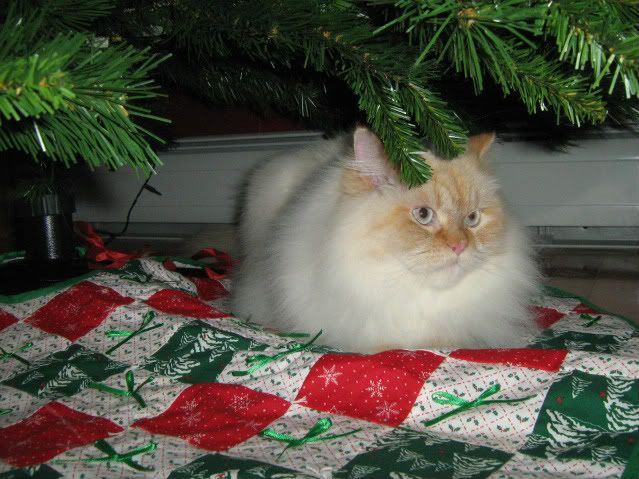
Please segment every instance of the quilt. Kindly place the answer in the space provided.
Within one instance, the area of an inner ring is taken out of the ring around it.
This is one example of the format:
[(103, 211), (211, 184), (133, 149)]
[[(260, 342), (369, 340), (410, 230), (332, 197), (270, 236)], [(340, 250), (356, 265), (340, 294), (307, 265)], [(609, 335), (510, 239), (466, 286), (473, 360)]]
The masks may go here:
[(240, 478), (400, 479), (427, 478), (479, 479), (588, 477), (638, 479), (639, 471), (639, 334), (635, 324), (563, 291), (547, 287), (531, 306), (545, 329), (523, 349), (392, 350), (370, 355), (355, 354), (316, 344), (320, 331), (276, 332), (230, 315), (227, 302), (231, 284), (222, 271), (201, 260), (142, 257), (118, 262), (117, 268), (101, 269), (45, 289), (0, 298), (0, 478)]

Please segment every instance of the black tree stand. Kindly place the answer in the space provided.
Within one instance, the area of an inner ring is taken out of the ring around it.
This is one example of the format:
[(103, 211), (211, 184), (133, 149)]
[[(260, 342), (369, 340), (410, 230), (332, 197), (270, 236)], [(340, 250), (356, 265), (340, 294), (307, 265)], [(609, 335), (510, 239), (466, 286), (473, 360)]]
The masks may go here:
[(54, 283), (86, 273), (88, 269), (86, 261), (79, 257), (75, 249), (72, 215), (75, 210), (73, 196), (63, 193), (49, 193), (33, 197), (20, 199), (16, 203), (16, 228), (18, 243), (25, 251), (24, 259), (11, 261), (0, 267), (0, 294), (9, 295), (49, 286)]

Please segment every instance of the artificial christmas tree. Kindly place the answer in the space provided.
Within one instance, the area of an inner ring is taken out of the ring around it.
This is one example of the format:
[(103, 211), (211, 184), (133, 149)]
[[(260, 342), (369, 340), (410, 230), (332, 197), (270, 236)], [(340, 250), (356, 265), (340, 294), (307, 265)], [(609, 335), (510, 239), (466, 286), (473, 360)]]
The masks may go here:
[(150, 172), (159, 162), (147, 141), (150, 133), (132, 119), (154, 117), (138, 103), (157, 96), (150, 76), (156, 67), (161, 84), (187, 89), (216, 103), (273, 109), (327, 128), (357, 118), (357, 109), (382, 139), (407, 184), (414, 185), (427, 181), (429, 169), (419, 158), (423, 137), (445, 156), (459, 152), (469, 129), (486, 129), (485, 116), (502, 116), (512, 123), (530, 114), (548, 111), (562, 124), (577, 125), (636, 119), (639, 88), (639, 8), (634, 2), (570, 0), (554, 2), (519, 0), (461, 2), (452, 0), (326, 2), (272, 1), (205, 2), (192, 0), (162, 2), (90, 0), (21, 0), (5, 13), (0, 38), (0, 112), (4, 117), (0, 134), (0, 150), (19, 149), (34, 157), (71, 164), (80, 158), (90, 165), (135, 166)]

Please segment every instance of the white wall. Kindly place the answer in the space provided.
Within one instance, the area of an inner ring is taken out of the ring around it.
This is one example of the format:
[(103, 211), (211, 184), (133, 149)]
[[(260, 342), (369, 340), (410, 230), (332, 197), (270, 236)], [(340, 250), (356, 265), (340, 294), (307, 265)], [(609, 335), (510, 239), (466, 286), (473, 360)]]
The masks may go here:
[[(639, 227), (639, 138), (614, 136), (607, 139), (587, 139), (561, 153), (547, 151), (530, 142), (514, 141), (496, 143), (492, 153), (496, 171), (502, 182), (504, 193), (518, 215), (530, 226), (568, 226)], [(149, 183), (163, 193), (159, 196), (144, 192), (132, 215), (131, 221), (145, 223), (232, 223), (236, 194), (245, 172), (261, 159), (320, 140), (319, 132), (252, 135), (184, 139), (177, 148), (161, 155), (164, 165)], [(101, 168), (94, 174), (90, 184), (77, 192), (77, 218), (94, 222), (122, 222), (129, 206), (144, 178), (127, 169), (111, 172)]]

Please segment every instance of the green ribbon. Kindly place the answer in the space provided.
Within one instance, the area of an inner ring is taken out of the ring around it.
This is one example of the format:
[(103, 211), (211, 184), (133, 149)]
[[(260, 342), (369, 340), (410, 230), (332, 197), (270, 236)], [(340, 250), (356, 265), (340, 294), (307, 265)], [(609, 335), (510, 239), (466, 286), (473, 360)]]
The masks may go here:
[(94, 443), (95, 447), (108, 456), (103, 457), (76, 459), (59, 459), (51, 461), (53, 463), (62, 463), (85, 462), (89, 463), (102, 462), (118, 462), (123, 463), (138, 471), (153, 471), (154, 467), (146, 467), (134, 461), (133, 458), (138, 455), (154, 451), (157, 447), (157, 443), (151, 441), (143, 446), (135, 448), (123, 454), (118, 453), (105, 441), (101, 439)]
[(24, 352), (33, 346), (33, 342), (29, 342), (24, 345), (18, 348), (12, 352), (9, 352), (0, 347), (0, 360), (6, 361), (12, 358), (28, 366), (31, 364), (31, 363), (18, 355), (19, 352)]
[(361, 431), (361, 428), (340, 434), (332, 434), (321, 436), (333, 426), (332, 422), (330, 418), (322, 418), (316, 422), (314, 426), (308, 431), (304, 437), (300, 438), (296, 438), (287, 434), (278, 433), (270, 428), (265, 429), (259, 433), (260, 436), (282, 442), (286, 442), (288, 444), (277, 457), (278, 460), (288, 449), (302, 446), (307, 443), (325, 441), (339, 438), (351, 435)]
[(139, 393), (141, 388), (155, 379), (152, 375), (136, 388), (134, 380), (134, 376), (132, 371), (128, 371), (125, 376), (127, 390), (120, 389), (111, 387), (101, 383), (93, 382), (88, 383), (88, 387), (104, 392), (126, 397), (133, 397), (142, 408), (148, 407)]
[(421, 421), (424, 426), (428, 427), (465, 411), (471, 409), (484, 405), (498, 403), (516, 403), (524, 401), (534, 397), (534, 395), (516, 399), (501, 399), (487, 400), (487, 398), (499, 392), (501, 388), (500, 384), (495, 384), (484, 391), (475, 399), (471, 401), (466, 400), (462, 398), (446, 392), (436, 392), (432, 394), (431, 399), (438, 404), (443, 405), (453, 405), (458, 407), (435, 418), (428, 421)]
[(20, 251), (12, 251), (0, 254), (0, 264), (10, 261), (11, 261), (24, 258), (26, 254), (26, 251), (22, 250)]
[(160, 327), (164, 324), (158, 323), (150, 327), (146, 327), (155, 317), (155, 311), (149, 311), (144, 315), (142, 323), (138, 329), (134, 331), (122, 330), (110, 330), (105, 333), (107, 337), (126, 337), (124, 339), (106, 351), (106, 354), (110, 354), (117, 349), (136, 336)]
[(0, 416), (6, 415), (11, 413), (14, 410), (11, 408), (6, 408), (8, 409), (0, 408)]
[(599, 321), (602, 317), (603, 316), (599, 315), (595, 317), (593, 317), (588, 314), (580, 314), (580, 318), (589, 321), (585, 326), (585, 327), (589, 327)]
[(301, 338), (310, 336), (310, 334), (301, 332), (277, 332), (276, 335), (282, 337)]
[(284, 351), (271, 356), (263, 354), (256, 354), (246, 359), (246, 363), (251, 366), (247, 371), (233, 371), (230, 373), (234, 376), (244, 376), (249, 375), (259, 369), (288, 355), (305, 350), (312, 345), (315, 340), (322, 334), (322, 330), (308, 342), (304, 344), (298, 344)]

